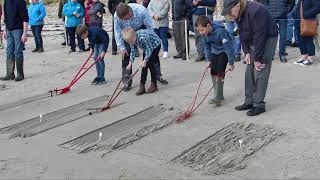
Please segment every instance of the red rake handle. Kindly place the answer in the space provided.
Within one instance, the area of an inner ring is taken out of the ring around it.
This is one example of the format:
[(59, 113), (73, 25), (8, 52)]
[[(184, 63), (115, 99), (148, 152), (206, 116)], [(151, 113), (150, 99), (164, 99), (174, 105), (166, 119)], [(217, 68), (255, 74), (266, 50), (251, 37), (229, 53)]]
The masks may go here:
[(83, 64), (77, 73), (69, 84), (69, 85), (73, 83), (74, 80), (75, 82), (75, 80), (83, 69), (88, 62), (92, 56), (93, 52), (92, 51), (89, 55), (89, 56), (85, 62)]
[[(120, 90), (116, 95), (116, 92), (118, 89), (120, 85), (123, 78), (122, 78), (119, 83), (114, 92), (108, 103), (105, 107), (102, 108), (102, 111), (109, 109), (110, 109), (110, 107), (115, 100), (120, 94), (124, 89), (122, 87)], [(127, 82), (128, 82), (133, 79), (133, 77), (137, 74), (139, 70), (142, 66), (139, 66), (139, 67), (131, 76)]]

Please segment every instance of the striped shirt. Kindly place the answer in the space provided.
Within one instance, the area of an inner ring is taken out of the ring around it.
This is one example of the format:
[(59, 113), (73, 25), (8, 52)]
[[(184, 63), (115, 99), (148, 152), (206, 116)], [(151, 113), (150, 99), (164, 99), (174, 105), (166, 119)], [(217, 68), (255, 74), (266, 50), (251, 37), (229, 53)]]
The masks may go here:
[(132, 28), (136, 31), (140, 29), (143, 25), (148, 29), (152, 30), (152, 20), (147, 9), (143, 6), (135, 3), (129, 3), (128, 5), (131, 7), (132, 11), (132, 17), (128, 20), (121, 20), (117, 15), (115, 11), (114, 18), (114, 28), (115, 38), (117, 45), (120, 49), (121, 50), (125, 50), (124, 39), (123, 41), (122, 35), (121, 33), (122, 29), (130, 27)]
[(135, 45), (143, 50), (145, 57), (144, 55), (144, 59), (145, 59), (148, 61), (152, 54), (153, 50), (160, 46), (161, 45), (161, 41), (157, 34), (155, 34), (153, 30), (151, 30), (141, 29), (136, 32), (137, 36), (136, 42), (134, 45), (130, 45), (131, 48), (130, 59), (131, 62), (134, 62), (135, 57), (136, 53)]

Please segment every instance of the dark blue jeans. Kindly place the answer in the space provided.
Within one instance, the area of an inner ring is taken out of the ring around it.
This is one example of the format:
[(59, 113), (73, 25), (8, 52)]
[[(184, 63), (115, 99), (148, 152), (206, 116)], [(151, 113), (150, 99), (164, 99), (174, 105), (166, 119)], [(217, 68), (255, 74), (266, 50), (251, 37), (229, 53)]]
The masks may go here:
[[(100, 78), (105, 79), (104, 74), (105, 76), (105, 66), (104, 59), (100, 59), (96, 64), (97, 77)], [(95, 44), (94, 51), (94, 60), (96, 60), (103, 51), (103, 45), (105, 44)]]
[[(235, 41), (234, 46), (235, 51), (236, 55), (237, 56), (241, 56), (241, 45), (239, 36), (235, 37), (233, 36)], [(236, 22), (234, 21), (227, 21), (226, 24), (226, 28), (229, 33), (233, 34), (235, 28), (238, 28)]]
[(286, 42), (287, 26), (287, 22), (286, 18), (288, 17), (280, 17), (282, 18), (276, 19), (276, 23), (277, 22), (279, 29), (279, 37), (280, 35), (279, 44), (279, 56), (285, 56), (286, 50)]
[(39, 48), (43, 48), (43, 42), (41, 34), (43, 26), (44, 25), (34, 25), (36, 26), (31, 26), (32, 33), (34, 37), (35, 44), (37, 49)]
[(296, 28), (298, 32), (298, 43), (301, 54), (302, 55), (315, 56), (315, 46), (313, 40), (313, 36), (302, 36), (300, 35), (301, 31), (300, 30), (300, 26), (297, 24), (300, 24), (300, 20), (299, 23), (297, 21), (295, 28), (296, 26)]
[(23, 34), (23, 30), (21, 29), (17, 29), (15, 30), (7, 31), (7, 50), (6, 48), (7, 59), (15, 60), (17, 61), (19, 60), (23, 60), (23, 44), (21, 40), (22, 34)]
[(167, 27), (161, 27), (158, 29), (154, 29), (155, 33), (159, 36), (162, 41), (163, 49), (164, 51), (168, 52), (168, 32), (169, 28)]
[(293, 16), (293, 12), (290, 12), (288, 15), (287, 30), (287, 35), (286, 40), (292, 42), (293, 37), (294, 38), (294, 42), (297, 43), (298, 36), (297, 32), (298, 34), (297, 28), (295, 26), (295, 20)]

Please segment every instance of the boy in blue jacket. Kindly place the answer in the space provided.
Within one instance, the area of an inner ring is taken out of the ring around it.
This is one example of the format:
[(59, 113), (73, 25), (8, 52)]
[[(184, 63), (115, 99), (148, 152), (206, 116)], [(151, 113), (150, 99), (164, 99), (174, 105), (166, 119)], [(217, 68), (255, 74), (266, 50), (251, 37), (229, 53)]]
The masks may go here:
[(43, 42), (41, 34), (44, 23), (44, 19), (46, 15), (46, 11), (45, 6), (42, 2), (42, 0), (32, 0), (32, 1), (28, 9), (29, 21), (29, 25), (31, 26), (32, 34), (33, 34), (36, 47), (32, 52), (36, 52), (40, 53), (44, 52), (43, 46)]
[(81, 4), (77, 3), (77, 0), (68, 0), (68, 4), (67, 2), (63, 7), (63, 13), (66, 19), (65, 20), (65, 25), (69, 41), (70, 41), (69, 44), (71, 47), (71, 51), (69, 52), (75, 52), (76, 50), (75, 37), (76, 29), (78, 25), (82, 24), (82, 19), (84, 16), (84, 10)]
[(106, 54), (109, 43), (109, 36), (107, 32), (100, 27), (96, 26), (89, 27), (89, 29), (85, 24), (84, 26), (83, 24), (78, 26), (76, 32), (78, 36), (82, 39), (86, 39), (87, 38), (89, 39), (90, 53), (94, 52), (94, 59), (100, 58), (100, 59), (96, 64), (97, 76), (92, 82), (92, 84), (97, 85), (103, 84), (107, 82), (106, 81), (104, 76), (105, 72), (105, 68), (104, 57)]
[(203, 39), (205, 55), (205, 58), (207, 62), (207, 67), (211, 67), (211, 74), (212, 82), (214, 86), (214, 91), (213, 98), (209, 100), (209, 104), (215, 104), (220, 107), (222, 101), (224, 100), (223, 91), (225, 73), (228, 62), (229, 64), (229, 70), (232, 71), (234, 70), (234, 65), (235, 53), (233, 48), (234, 44), (232, 36), (224, 27), (222, 24), (212, 23), (208, 17), (204, 16), (199, 16), (195, 22), (195, 26), (200, 34), (203, 35)]

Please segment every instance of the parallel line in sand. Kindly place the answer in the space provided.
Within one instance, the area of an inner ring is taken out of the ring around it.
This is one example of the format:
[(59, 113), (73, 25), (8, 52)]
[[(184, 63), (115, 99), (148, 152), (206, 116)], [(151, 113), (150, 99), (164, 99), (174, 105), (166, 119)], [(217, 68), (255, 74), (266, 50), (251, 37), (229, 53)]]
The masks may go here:
[(0, 134), (11, 134), (10, 138), (15, 137), (29, 137), (43, 132), (65, 124), (75, 121), (87, 116), (92, 115), (88, 111), (89, 108), (102, 106), (109, 96), (102, 96), (83, 102), (46, 114), (42, 116), (42, 120), (40, 123), (40, 116), (22, 122), (5, 127), (0, 129)]
[(47, 98), (50, 98), (49, 93), (44, 93), (46, 94), (42, 94), (26, 98), (25, 99), (19, 100), (15, 102), (5, 104), (0, 106), (0, 111), (1, 111), (12, 108), (26, 104), (37, 101)]
[[(79, 153), (88, 152), (96, 148), (103, 149), (104, 145), (108, 145), (111, 143), (117, 143), (116, 139), (120, 139), (125, 137), (133, 132), (136, 132), (141, 129), (138, 128), (149, 125), (153, 123), (157, 120), (162, 121), (170, 117), (172, 117), (164, 112), (168, 112), (168, 110), (161, 105), (152, 106), (147, 108), (132, 115), (114, 122), (96, 130), (90, 132), (74, 139), (58, 145), (66, 149), (75, 150)], [(99, 142), (99, 133), (102, 133), (102, 136)], [(174, 120), (174, 117), (171, 118)]]

